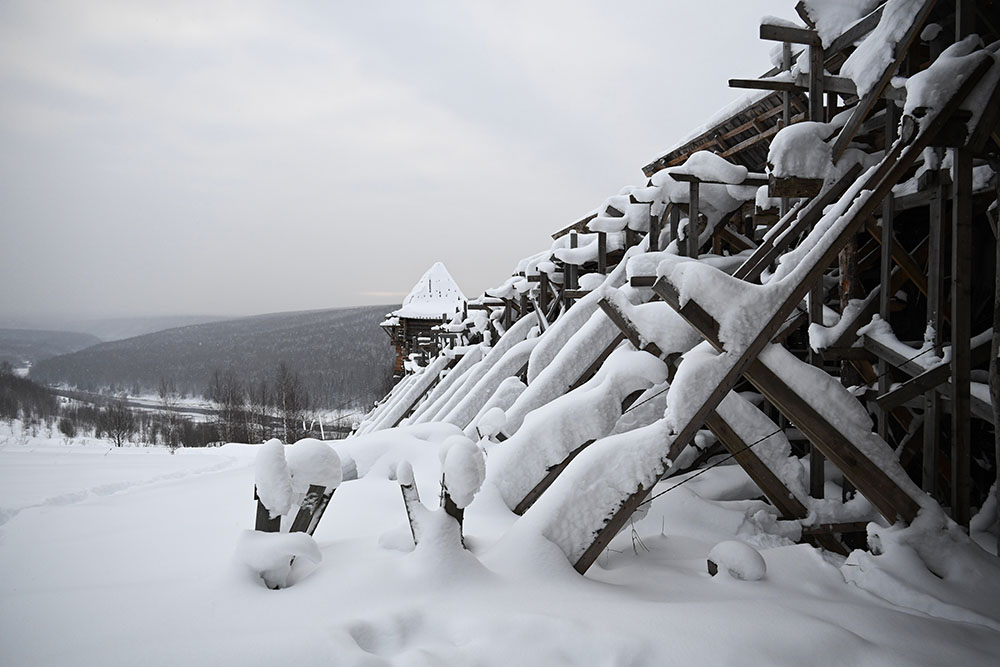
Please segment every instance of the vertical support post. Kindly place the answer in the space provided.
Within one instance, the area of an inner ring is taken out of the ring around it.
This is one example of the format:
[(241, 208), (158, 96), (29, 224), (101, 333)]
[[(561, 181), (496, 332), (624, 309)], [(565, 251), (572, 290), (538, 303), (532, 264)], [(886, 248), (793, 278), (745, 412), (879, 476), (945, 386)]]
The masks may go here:
[(953, 155), (952, 226), (952, 346), (951, 372), (953, 387), (952, 404), (952, 504), (954, 521), (968, 528), (970, 517), (970, 481), (971, 469), (970, 446), (971, 437), (970, 356), (971, 321), (972, 205), (972, 152), (963, 148), (956, 148)]
[(648, 250), (651, 252), (655, 252), (659, 250), (660, 221), (659, 217), (652, 214), (652, 205), (650, 205), (648, 240)]
[(689, 213), (686, 238), (685, 241), (686, 251), (685, 253), (688, 257), (697, 258), (699, 246), (698, 242), (699, 196), (699, 183), (693, 180), (689, 185)]
[(598, 272), (603, 275), (607, 273), (607, 233), (602, 231), (598, 233)]
[[(578, 273), (579, 269), (577, 265), (571, 264), (564, 264), (564, 288), (563, 290), (564, 296), (567, 290), (576, 290), (578, 286)], [(569, 245), (572, 250), (578, 247), (578, 235), (575, 230), (570, 232)], [(564, 299), (564, 304), (567, 309), (573, 305), (573, 300), (567, 296)]]
[(678, 239), (680, 215), (680, 207), (676, 204), (672, 204), (670, 208), (669, 220), (671, 240), (676, 242), (678, 254), (684, 254), (679, 240)]
[[(815, 121), (825, 121), (824, 95), (823, 86), (824, 63), (822, 46), (816, 45), (809, 45), (809, 119)], [(816, 447), (812, 445), (810, 456), (810, 495), (817, 498), (824, 498), (824, 459)], [(809, 296), (809, 322), (823, 324), (823, 300), (824, 294), (822, 277), (812, 286)], [(810, 364), (821, 365), (821, 356), (810, 350)]]
[[(782, 91), (782, 110), (781, 125), (783, 129), (791, 124), (791, 93), (788, 91)], [(782, 71), (788, 71), (791, 69), (791, 44), (785, 41), (782, 45)], [(779, 213), (782, 217), (787, 214), (790, 207), (790, 201), (788, 197), (781, 197), (779, 205)]]
[[(998, 210), (996, 224), (994, 232), (995, 250), (994, 312), (993, 319), (993, 337), (991, 347), (991, 359), (989, 367), (989, 382), (994, 420), (994, 424), (1000, 424), (1000, 361), (998, 357), (1000, 353), (1000, 210)], [(995, 461), (1000, 462), (1000, 428), (994, 428)], [(996, 467), (996, 478), (994, 482), (994, 492), (996, 496), (996, 500), (1000, 501), (1000, 463)], [(1000, 160), (995, 160), (990, 163), (994, 171), (1000, 170)], [(995, 187), (997, 197), (1000, 202), (1000, 178), (997, 178)], [(998, 509), (996, 520), (1000, 525), (1000, 509)], [(998, 542), (996, 555), (1000, 555), (1000, 541)]]
[[(880, 269), (880, 280), (882, 287), (880, 294), (880, 316), (885, 322), (890, 322), (892, 292), (890, 288), (892, 265), (892, 246), (894, 238), (893, 223), (895, 210), (893, 197), (890, 192), (883, 201), (881, 226)], [(893, 101), (888, 100), (886, 104), (885, 125), (885, 142), (886, 148), (896, 141), (899, 118), (898, 109)], [(889, 368), (885, 360), (880, 360), (878, 366), (878, 391), (880, 395), (889, 391), (892, 382), (887, 372)], [(888, 411), (879, 409), (878, 414), (878, 433), (883, 440), (888, 440), (889, 433), (888, 422)]]
[(539, 308), (543, 316), (543, 318), (548, 311), (549, 301), (549, 281), (547, 273), (541, 272), (539, 275), (539, 295), (538, 302)]
[[(927, 319), (928, 327), (932, 330), (935, 354), (941, 356), (943, 349), (943, 319), (941, 309), (943, 289), (943, 270), (944, 262), (943, 231), (946, 217), (945, 212), (946, 200), (940, 171), (934, 170), (929, 175), (932, 196), (929, 207)], [(924, 419), (921, 488), (933, 496), (938, 494), (937, 477), (937, 464), (942, 423), (942, 413), (940, 399), (937, 391), (932, 388), (924, 396)]]

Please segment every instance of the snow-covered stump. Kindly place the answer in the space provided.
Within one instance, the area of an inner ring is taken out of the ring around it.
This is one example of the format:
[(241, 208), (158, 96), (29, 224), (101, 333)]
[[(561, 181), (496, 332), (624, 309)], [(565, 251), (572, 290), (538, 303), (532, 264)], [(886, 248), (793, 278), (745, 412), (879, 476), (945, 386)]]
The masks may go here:
[(441, 454), (442, 458), (442, 506), (445, 512), (455, 520), (459, 527), (459, 537), (464, 548), (464, 537), (462, 533), (464, 517), (464, 510), (471, 502), (482, 486), (485, 479), (485, 463), (482, 450), (473, 442), (465, 436), (454, 436), (445, 441)]

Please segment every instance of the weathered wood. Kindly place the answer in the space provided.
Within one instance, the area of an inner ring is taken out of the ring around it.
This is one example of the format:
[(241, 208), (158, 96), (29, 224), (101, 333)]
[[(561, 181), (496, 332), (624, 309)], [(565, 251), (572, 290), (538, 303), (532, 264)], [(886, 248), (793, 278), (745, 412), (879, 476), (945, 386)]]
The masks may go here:
[(288, 532), (307, 532), (313, 521), (313, 518), (322, 500), (326, 490), (324, 486), (310, 484), (308, 488), (307, 492), (298, 510), (291, 526)]
[(765, 40), (807, 45), (816, 46), (820, 47), (822, 43), (819, 36), (815, 30), (781, 25), (776, 25), (765, 23), (760, 24), (760, 39)]
[(759, 187), (768, 184), (768, 175), (759, 173), (748, 173), (744, 179), (738, 183), (732, 183), (721, 181), (703, 179), (691, 174), (670, 172), (670, 175), (673, 180), (680, 182), (721, 185), (743, 185)]
[(896, 46), (893, 60), (884, 70), (871, 90), (859, 100), (847, 122), (839, 134), (832, 148), (832, 155), (834, 162), (838, 161), (855, 135), (861, 124), (869, 114), (882, 95), (884, 90), (904, 59), (911, 45), (920, 33), (936, 3), (936, 0), (925, 0), (910, 27)]
[[(879, 228), (871, 217), (866, 223), (866, 228), (868, 232), (880, 245), (881, 260), (885, 268), (880, 277), (887, 285), (889, 277), (886, 273), (891, 273), (893, 264), (898, 265), (903, 274), (913, 283), (922, 294), (927, 295), (928, 285), (925, 273), (918, 262), (903, 247), (895, 237), (891, 230), (887, 233), (884, 227)], [(882, 298), (886, 300), (891, 300), (891, 295), (886, 291)], [(883, 305), (886, 305), (886, 313), (888, 313), (887, 304), (879, 304), (881, 313)], [(885, 244), (886, 235), (889, 237), (889, 244)], [(890, 197), (885, 199), (890, 202)], [(884, 319), (888, 315), (882, 315)], [(886, 213), (884, 208), (883, 217)]]
[[(765, 495), (785, 519), (805, 519), (808, 515), (808, 510), (791, 492), (788, 488), (758, 456), (729, 423), (714, 410), (706, 420), (706, 425)], [(831, 535), (817, 534), (816, 542), (820, 546), (834, 552), (847, 555), (847, 549)]]
[(254, 498), (256, 502), (255, 530), (265, 532), (279, 532), (281, 519), (280, 515), (272, 519), (268, 510), (260, 500), (255, 485), (254, 492)]
[(768, 196), (773, 197), (787, 197), (791, 198), (804, 197), (811, 198), (819, 194), (824, 183), (823, 179), (819, 179), (803, 178), (791, 176), (783, 177), (777, 177), (772, 174), (769, 178), (768, 187)]
[(972, 270), (972, 153), (964, 149), (956, 149), (953, 154), (952, 243), (951, 321), (952, 341), (951, 379), (953, 387), (952, 404), (952, 508), (954, 521), (967, 527), (971, 518), (971, 425), (970, 361)]
[(419, 492), (414, 482), (411, 484), (400, 484), (400, 488), (414, 545), (418, 544), (421, 536), (417, 527), (416, 514), (423, 509), (420, 502)]
[(777, 223), (778, 231), (770, 236), (768, 240), (762, 242), (758, 249), (735, 271), (734, 276), (750, 282), (756, 281), (767, 267), (802, 233), (810, 229), (822, 218), (824, 209), (842, 196), (861, 173), (862, 169), (860, 165), (854, 165), (838, 180), (802, 208), (794, 208)]
[[(894, 349), (884, 345), (872, 337), (866, 335), (861, 338), (864, 347), (877, 357), (886, 361), (889, 365), (911, 377), (917, 376), (924, 372), (925, 368), (913, 360), (899, 353)], [(971, 415), (992, 423), (992, 409), (989, 403), (973, 396), (970, 400), (970, 407)], [(952, 382), (948, 381), (935, 385), (934, 390), (951, 401), (953, 392)]]
[[(877, 402), (880, 407), (885, 410), (904, 404), (933, 389), (943, 383), (948, 382), (952, 371), (950, 363), (942, 363), (913, 377), (909, 380), (895, 387), (878, 397)], [(988, 362), (990, 358), (990, 340), (985, 340), (970, 349), (970, 365), (974, 366)]]
[(598, 273), (602, 274), (602, 275), (607, 273), (607, 233), (601, 230), (598, 234)]
[[(935, 354), (940, 355), (943, 350), (942, 340), (943, 336), (942, 296), (944, 288), (943, 281), (944, 254), (943, 237), (946, 201), (943, 190), (942, 172), (934, 169), (930, 174), (929, 190), (933, 194), (929, 204), (929, 228), (927, 288), (927, 321), (934, 333)], [(939, 450), (942, 415), (941, 406), (937, 391), (932, 388), (924, 396), (924, 421), (921, 482), (922, 489), (937, 496), (937, 462)]]
[(699, 245), (698, 241), (699, 233), (699, 181), (691, 181), (689, 184), (689, 198), (688, 221), (685, 238), (685, 250), (684, 254), (689, 257), (697, 258), (699, 254)]
[(643, 345), (639, 332), (623, 312), (622, 313), (616, 305), (606, 299), (599, 300), (599, 307), (625, 336), (636, 350), (646, 351), (659, 358), (663, 353), (656, 344), (652, 342)]

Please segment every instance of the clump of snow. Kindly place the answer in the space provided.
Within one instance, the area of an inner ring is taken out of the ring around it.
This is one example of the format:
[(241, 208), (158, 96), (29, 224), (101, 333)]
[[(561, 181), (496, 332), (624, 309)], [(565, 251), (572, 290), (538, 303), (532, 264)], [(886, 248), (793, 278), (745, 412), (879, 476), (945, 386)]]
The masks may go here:
[(263, 505), (267, 508), (272, 519), (287, 514), (293, 502), (293, 490), (285, 455), (285, 447), (278, 439), (271, 439), (260, 446), (256, 459), (255, 470), (255, 483), (258, 497)]
[(487, 438), (492, 437), (499, 433), (506, 423), (506, 416), (503, 409), (497, 407), (493, 407), (482, 416), (477, 423), (477, 427), (482, 436)]
[(396, 479), (401, 486), (412, 486), (414, 483), (414, 475), (412, 465), (408, 460), (401, 460), (396, 467)]
[(858, 95), (862, 97), (869, 93), (892, 62), (897, 43), (905, 36), (926, 0), (888, 0), (885, 6), (879, 23), (842, 65), (840, 74), (853, 79), (857, 87)]
[(299, 505), (304, 498), (310, 485), (324, 486), (329, 491), (339, 486), (343, 477), (340, 457), (328, 443), (311, 438), (301, 440), (286, 449), (285, 456), (292, 489), (292, 502)]
[(708, 560), (716, 564), (720, 572), (725, 572), (734, 578), (749, 581), (757, 581), (763, 578), (766, 572), (766, 562), (758, 551), (744, 542), (733, 540), (728, 540), (719, 543), (712, 548), (708, 555)]
[(482, 486), (486, 474), (485, 463), (482, 450), (474, 443), (463, 436), (450, 439), (451, 443), (444, 458), (442, 469), (445, 485), (452, 500), (458, 508), (462, 509), (469, 505)]
[(262, 579), (266, 586), (271, 589), (285, 588), (288, 584), (288, 578), (291, 572), (291, 563), (293, 558), (303, 558), (314, 563), (322, 562), (322, 555), (313, 537), (303, 532), (287, 533), (269, 533), (251, 530), (243, 530), (237, 543), (236, 554), (237, 559)]
[(888, 528), (869, 523), (868, 537), (872, 552), (854, 550), (841, 569), (846, 580), (893, 604), (917, 610), (930, 616), (984, 626), (996, 631), (1000, 630), (1000, 608), (996, 602), (1000, 597), (1000, 561), (977, 546), (935, 503), (923, 508), (910, 526), (896, 525)]
[(698, 151), (690, 155), (682, 165), (670, 168), (667, 173), (690, 175), (704, 181), (714, 181), (719, 183), (734, 184), (741, 184), (748, 174), (748, 170), (745, 166), (733, 164), (720, 156), (707, 151)]
[(943, 29), (940, 24), (931, 22), (926, 25), (921, 32), (920, 39), (925, 42), (930, 42), (936, 39)]
[(778, 177), (794, 177), (816, 179), (825, 178), (833, 166), (831, 145), (827, 142), (833, 131), (830, 124), (810, 121), (804, 121), (782, 128), (773, 138), (768, 154), (768, 161), (771, 172)]
[(973, 127), (983, 112), (987, 100), (986, 96), (998, 76), (997, 67), (999, 44), (992, 45), (987, 49), (982, 49), (982, 40), (976, 35), (972, 35), (950, 46), (926, 69), (910, 77), (906, 83), (907, 94), (903, 113), (919, 118), (933, 110), (938, 109), (947, 102), (976, 67), (983, 61), (993, 59), (995, 64), (962, 106), (974, 113), (967, 123)]
[(839, 0), (831, 2), (830, 0), (806, 0), (803, 4), (807, 15), (814, 25), (824, 48), (828, 47), (853, 24), (871, 12), (879, 4), (879, 0)]

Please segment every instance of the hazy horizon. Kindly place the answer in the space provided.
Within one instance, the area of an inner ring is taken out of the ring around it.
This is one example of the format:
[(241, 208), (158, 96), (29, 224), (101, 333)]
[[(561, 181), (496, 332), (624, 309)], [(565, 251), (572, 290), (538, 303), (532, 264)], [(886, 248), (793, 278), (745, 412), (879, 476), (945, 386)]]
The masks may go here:
[(0, 316), (99, 318), (203, 313), (232, 316), (398, 302), (431, 263), (442, 260), (468, 297), (503, 282), (520, 258), (548, 247), (551, 232), (577, 220), (626, 185), (645, 182), (640, 170), (743, 92), (727, 89), (727, 78), (757, 76), (768, 68), (770, 43), (759, 41), (755, 23), (765, 14), (796, 18), (787, 3), (761, 0), (727, 3), (728, 21), (718, 22), (719, 5), (635, 0), (616, 4), (555, 2), (458, 5), (443, 2), (358, 4), (150, 2), (14, 2), (0, 4), (0, 245), (6, 252), (0, 267)]

